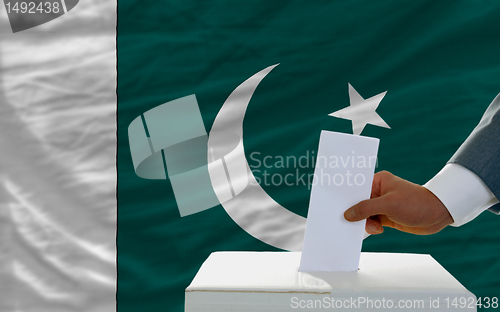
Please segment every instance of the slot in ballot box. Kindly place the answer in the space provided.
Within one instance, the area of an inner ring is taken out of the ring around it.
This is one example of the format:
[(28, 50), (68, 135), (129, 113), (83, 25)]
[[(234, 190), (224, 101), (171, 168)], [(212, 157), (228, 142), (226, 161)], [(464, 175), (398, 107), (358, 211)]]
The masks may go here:
[(298, 271), (301, 252), (215, 252), (210, 255), (185, 291), (185, 312), (270, 312), (293, 311), (374, 311), (407, 310), (430, 311), (476, 311), (476, 297), (463, 286), (435, 260), (430, 255), (416, 254), (382, 253), (362, 253), (358, 272), (316, 272), (304, 273)]

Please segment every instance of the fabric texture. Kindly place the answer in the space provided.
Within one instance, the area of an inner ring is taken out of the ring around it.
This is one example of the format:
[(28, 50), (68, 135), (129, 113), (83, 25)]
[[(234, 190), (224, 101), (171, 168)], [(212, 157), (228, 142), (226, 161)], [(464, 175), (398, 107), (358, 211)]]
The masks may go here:
[[(460, 147), (450, 160), (449, 163), (456, 163), (461, 165), (475, 173), (488, 187), (491, 191), (495, 194), (496, 198), (500, 198), (500, 94), (498, 94), (486, 111), (478, 125), (464, 143)], [(500, 214), (500, 202), (488, 209), (496, 214)]]
[(12, 34), (5, 10), (0, 9), (0, 312), (110, 312), (116, 309), (116, 204), (115, 193), (116, 177), (115, 162), (116, 144), (115, 133), (116, 89), (115, 50), (115, 2), (106, 0), (91, 0), (80, 2), (72, 11), (62, 17), (38, 27)]
[[(362, 135), (380, 138), (377, 171), (386, 170), (415, 183), (423, 184), (440, 171), (475, 127), (491, 101), (500, 91), (500, 43), (497, 30), (500, 3), (493, 1), (446, 0), (442, 1), (357, 0), (341, 1), (182, 1), (120, 0), (118, 6), (117, 48), (118, 58), (117, 164), (118, 168), (118, 291), (118, 312), (157, 311), (184, 311), (184, 292), (203, 262), (213, 251), (277, 251), (244, 232), (219, 206), (185, 217), (180, 217), (170, 181), (145, 180), (135, 175), (127, 135), (128, 125), (142, 113), (161, 104), (192, 94), (196, 95), (207, 133), (224, 102), (232, 91), (245, 80), (266, 67), (280, 63), (258, 86), (248, 107), (243, 125), (244, 148), (249, 164), (266, 192), (283, 207), (303, 216), (307, 216), (310, 188), (304, 181), (313, 172), (320, 132), (324, 130), (352, 133), (352, 122), (327, 115), (349, 105), (348, 82), (366, 99), (388, 90), (376, 111), (392, 129), (367, 125)], [(500, 219), (492, 213), (482, 213), (474, 220), (459, 228), (448, 227), (434, 236), (418, 236), (387, 229), (380, 235), (373, 235), (363, 241), (363, 251), (430, 254), (463, 285), (478, 297), (495, 297), (500, 293), (500, 255), (498, 226)], [(286, 165), (286, 156), (302, 160), (302, 166)], [(278, 182), (288, 174), (293, 178), (293, 186)], [(284, 166), (280, 165), (278, 156), (284, 156)]]
[[(97, 312), (184, 311), (184, 292), (205, 259), (214, 251), (277, 251), (237, 227), (220, 206), (181, 219), (170, 182), (141, 179), (135, 174), (126, 130), (131, 121), (144, 112), (163, 103), (195, 93), (207, 132), (227, 96), (247, 78), (270, 65), (280, 64), (258, 87), (243, 122), (245, 154), (267, 193), (288, 210), (306, 216), (310, 190), (302, 175), (311, 174), (321, 129), (349, 133), (353, 127), (349, 121), (333, 118), (327, 115), (348, 105), (347, 87), (350, 82), (365, 99), (388, 90), (377, 111), (392, 129), (367, 126), (362, 135), (380, 138), (378, 170), (386, 170), (421, 185), (437, 173), (469, 135), (493, 97), (499, 93), (500, 43), (496, 29), (500, 12), (499, 1), (360, 0), (338, 1), (269, 1), (119, 0), (84, 0), (64, 16), (26, 32), (11, 34), (5, 10), (0, 12), (0, 312)], [(485, 212), (461, 228), (447, 228), (433, 236), (416, 236), (389, 229), (364, 241), (363, 251), (429, 254), (477, 297), (498, 297), (500, 290), (499, 218)], [(276, 156), (303, 158), (302, 166), (276, 166)], [(289, 173), (298, 180), (292, 187), (278, 181)]]

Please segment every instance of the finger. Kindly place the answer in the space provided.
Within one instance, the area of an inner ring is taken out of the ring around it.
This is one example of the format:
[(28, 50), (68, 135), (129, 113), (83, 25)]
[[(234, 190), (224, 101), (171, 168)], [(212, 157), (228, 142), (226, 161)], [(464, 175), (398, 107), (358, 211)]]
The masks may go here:
[(375, 217), (376, 218), (368, 218), (366, 222), (365, 229), (368, 234), (379, 234), (383, 232), (383, 227), (379, 220)]
[(387, 213), (389, 208), (388, 201), (384, 195), (380, 197), (374, 198), (367, 200), (362, 201), (359, 203), (346, 210), (344, 214), (344, 218), (348, 221), (359, 221), (368, 218), (368, 217)]
[(396, 228), (396, 227), (395, 223), (386, 216), (384, 215), (379, 215), (377, 216), (382, 226), (394, 228)]
[(372, 186), (370, 198), (376, 198), (380, 196), (381, 196), (381, 177), (380, 173), (375, 173), (372, 184)]
[(412, 227), (401, 225), (403, 224), (396, 223), (392, 221), (388, 218), (386, 216), (380, 215), (378, 216), (377, 216), (381, 224), (382, 225), (386, 227), (390, 227), (398, 230), (404, 232), (420, 235), (424, 235), (434, 233), (436, 232), (429, 231), (429, 227)]
[(383, 193), (383, 185), (387, 183), (393, 176), (392, 174), (386, 171), (381, 171), (374, 174), (373, 183), (372, 181), (371, 197), (369, 198), (374, 198), (379, 197), (384, 194)]

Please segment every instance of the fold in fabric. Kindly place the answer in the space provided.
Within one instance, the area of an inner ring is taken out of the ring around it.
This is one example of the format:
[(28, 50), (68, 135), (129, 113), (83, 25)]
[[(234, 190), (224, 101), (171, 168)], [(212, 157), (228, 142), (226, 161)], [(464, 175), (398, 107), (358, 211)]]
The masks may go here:
[[(114, 311), (116, 287), (116, 234), (115, 109), (116, 105), (115, 84), (115, 3), (111, 1), (91, 1), (81, 4), (71, 12), (72, 19), (58, 19), (28, 31), (14, 34), (0, 31), (0, 292), (0, 311), (38, 312), (81, 311), (89, 312)], [(2, 17), (1, 25), (8, 22)]]

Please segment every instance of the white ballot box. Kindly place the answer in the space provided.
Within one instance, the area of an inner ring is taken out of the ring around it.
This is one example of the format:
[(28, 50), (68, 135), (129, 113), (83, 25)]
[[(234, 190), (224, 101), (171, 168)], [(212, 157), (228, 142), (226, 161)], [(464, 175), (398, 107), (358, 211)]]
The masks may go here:
[(215, 252), (208, 257), (185, 292), (185, 312), (270, 312), (293, 311), (387, 311), (394, 310), (405, 311), (409, 310), (428, 311), (476, 311), (476, 297), (463, 286), (435, 260), (430, 255), (389, 253), (362, 253), (358, 272), (314, 272), (304, 273), (298, 271), (301, 256), (300, 252)]

